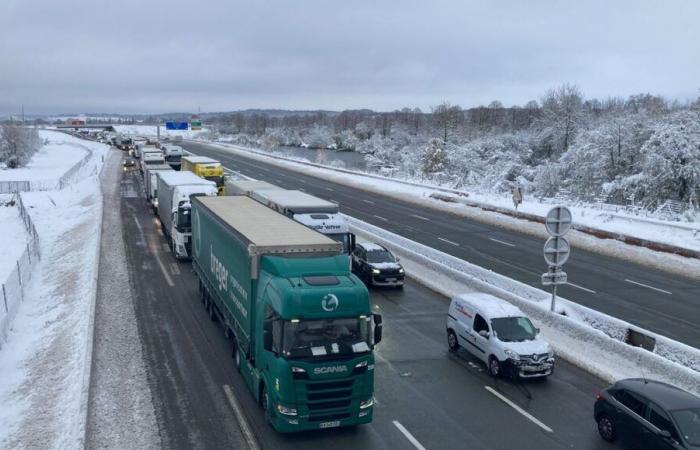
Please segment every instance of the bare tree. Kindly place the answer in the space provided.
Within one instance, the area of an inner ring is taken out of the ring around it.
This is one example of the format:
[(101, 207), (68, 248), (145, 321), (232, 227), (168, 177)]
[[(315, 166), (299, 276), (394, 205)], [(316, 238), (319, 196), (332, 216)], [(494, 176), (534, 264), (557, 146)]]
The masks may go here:
[(439, 105), (432, 108), (433, 124), (434, 122), (435, 127), (441, 131), (443, 135), (443, 140), (446, 144), (448, 141), (448, 135), (456, 129), (464, 120), (464, 115), (462, 109), (457, 105), (452, 105), (448, 102), (444, 102)]
[(576, 85), (566, 83), (557, 88), (548, 90), (542, 100), (542, 116), (539, 123), (544, 129), (547, 143), (546, 148), (547, 157), (551, 157), (553, 152), (560, 153), (565, 152), (569, 147), (575, 134), (583, 123), (583, 96), (580, 90)]
[(25, 128), (9, 123), (0, 125), (0, 163), (4, 163), (11, 168), (15, 168), (25, 165), (40, 146), (40, 140), (38, 134), (34, 128)]

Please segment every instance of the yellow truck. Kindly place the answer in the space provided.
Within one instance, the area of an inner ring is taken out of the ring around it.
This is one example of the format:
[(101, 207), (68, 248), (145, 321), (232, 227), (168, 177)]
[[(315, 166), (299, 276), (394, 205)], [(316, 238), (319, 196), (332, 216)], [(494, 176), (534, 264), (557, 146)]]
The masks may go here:
[(219, 195), (224, 195), (224, 172), (223, 167), (220, 162), (211, 158), (199, 156), (183, 156), (181, 159), (181, 171), (189, 171), (202, 178), (215, 182), (219, 193)]

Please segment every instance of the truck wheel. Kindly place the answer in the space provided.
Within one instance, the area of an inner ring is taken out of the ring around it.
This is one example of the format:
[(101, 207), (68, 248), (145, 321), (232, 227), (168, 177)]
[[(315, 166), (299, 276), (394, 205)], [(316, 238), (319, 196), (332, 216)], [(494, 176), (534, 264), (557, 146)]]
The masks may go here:
[(460, 347), (456, 333), (451, 329), (450, 328), (447, 332), (447, 340), (449, 349), (454, 352), (458, 351), (459, 347)]
[(216, 308), (213, 302), (209, 299), (207, 312), (208, 312), (209, 317), (212, 322), (216, 322), (217, 321), (217, 317), (215, 309)]
[(238, 346), (236, 342), (234, 342), (233, 349), (233, 355), (235, 363), (236, 368), (239, 373), (241, 372), (241, 365), (240, 352), (238, 348)]
[(270, 406), (269, 400), (269, 396), (265, 384), (263, 384), (261, 397), (261, 401), (262, 407), (264, 411), (265, 422), (271, 425), (272, 421)]

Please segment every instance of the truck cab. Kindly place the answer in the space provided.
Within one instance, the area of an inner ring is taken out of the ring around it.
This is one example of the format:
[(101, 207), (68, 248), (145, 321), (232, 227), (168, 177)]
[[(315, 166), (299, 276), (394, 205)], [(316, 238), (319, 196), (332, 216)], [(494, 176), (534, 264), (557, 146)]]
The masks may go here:
[(180, 170), (181, 166), (181, 158), (187, 154), (187, 153), (182, 147), (170, 144), (165, 144), (160, 147), (164, 152), (165, 159), (166, 163), (170, 165), (174, 170)]
[(189, 155), (181, 157), (181, 170), (193, 172), (196, 175), (207, 180), (215, 182), (217, 186), (220, 195), (224, 195), (225, 183), (224, 172), (223, 167), (220, 162), (214, 159), (206, 157)]
[(145, 170), (149, 167), (157, 165), (161, 165), (165, 163), (165, 159), (162, 151), (154, 147), (141, 147), (141, 172), (145, 174)]

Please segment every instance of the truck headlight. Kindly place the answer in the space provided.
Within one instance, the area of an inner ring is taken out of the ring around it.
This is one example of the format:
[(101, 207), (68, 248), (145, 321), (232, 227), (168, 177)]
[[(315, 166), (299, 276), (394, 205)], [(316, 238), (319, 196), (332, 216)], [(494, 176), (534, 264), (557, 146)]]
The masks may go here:
[(506, 355), (507, 356), (512, 359), (517, 361), (520, 360), (520, 356), (515, 352), (509, 349), (505, 349), (504, 352)]
[(367, 366), (368, 364), (366, 360), (365, 360), (356, 364), (355, 366), (356, 370), (358, 368), (362, 368)]
[(403, 267), (399, 268), (399, 273), (403, 274), (405, 271)]
[(372, 407), (374, 402), (374, 398), (372, 396), (371, 398), (364, 400), (360, 402), (360, 409), (363, 410)]
[(306, 373), (306, 370), (300, 367), (293, 367), (291, 368), (293, 373)]
[(296, 408), (287, 407), (281, 404), (277, 404), (276, 408), (279, 413), (284, 415), (291, 416), (296, 416), (297, 412)]
[(377, 275), (378, 275), (382, 272), (378, 269), (372, 269), (372, 274)]

